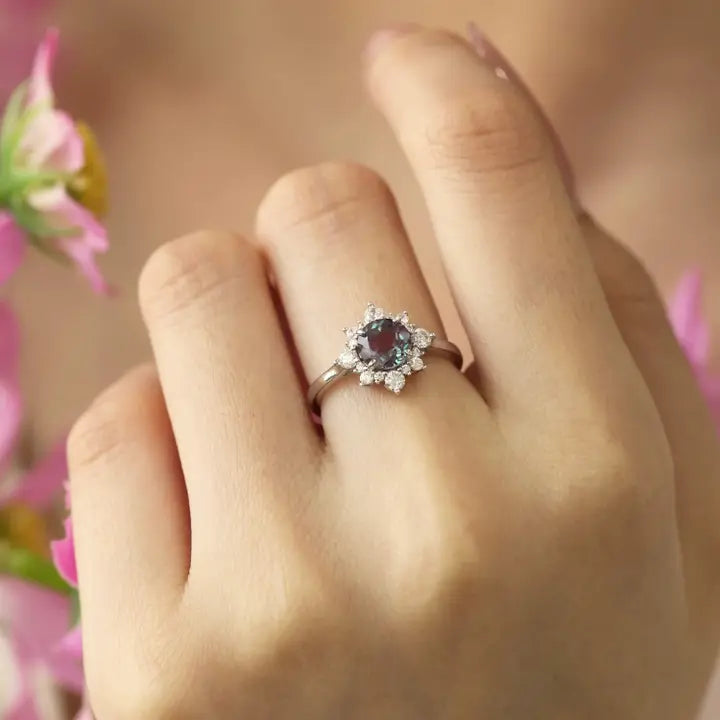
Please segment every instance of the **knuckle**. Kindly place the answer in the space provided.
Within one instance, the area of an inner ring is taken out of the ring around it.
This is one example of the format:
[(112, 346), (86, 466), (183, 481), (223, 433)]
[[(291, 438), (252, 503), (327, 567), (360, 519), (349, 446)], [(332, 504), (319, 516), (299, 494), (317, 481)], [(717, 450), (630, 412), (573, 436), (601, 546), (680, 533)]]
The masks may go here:
[(458, 169), (480, 173), (502, 172), (536, 167), (544, 161), (548, 154), (548, 142), (538, 122), (522, 97), (507, 82), (486, 87), (474, 88), (451, 96), (444, 102), (438, 103), (435, 112), (427, 114), (421, 124), (419, 141), (425, 143), (433, 167), (437, 169)]
[(138, 290), (141, 308), (146, 315), (153, 316), (170, 315), (206, 298), (211, 298), (229, 284), (239, 282), (251, 272), (262, 273), (262, 266), (258, 253), (245, 241), (231, 233), (208, 231), (201, 231), (169, 242), (158, 248), (147, 261), (141, 273)]
[(258, 211), (257, 222), (258, 232), (262, 239), (272, 244), (283, 232), (309, 230), (312, 237), (336, 235), (357, 222), (370, 203), (380, 200), (393, 201), (386, 184), (376, 173), (358, 164), (343, 162), (332, 162), (299, 169), (281, 177), (268, 191)]
[(75, 423), (68, 436), (67, 444), (68, 462), (71, 469), (80, 469), (94, 465), (100, 460), (113, 455), (126, 444), (131, 425), (128, 421), (128, 413), (132, 408), (132, 403), (128, 402), (129, 389), (122, 381), (102, 394), (93, 404)]
[(287, 667), (296, 663), (300, 657), (306, 659), (321, 656), (331, 643), (332, 639), (343, 625), (333, 614), (323, 615), (314, 608), (298, 608), (287, 612), (273, 621), (262, 623), (254, 632), (250, 642), (238, 658), (238, 665), (243, 668), (246, 677), (262, 674), (278, 667)]
[(440, 512), (429, 508), (425, 521), (416, 525), (417, 530), (412, 541), (406, 541), (395, 555), (386, 557), (386, 574), (383, 585), (387, 603), (394, 617), (416, 618), (420, 614), (426, 616), (441, 613), (448, 608), (457, 608), (464, 598), (475, 597), (480, 585), (487, 583), (492, 567), (488, 546), (483, 543), (482, 533), (470, 513), (459, 508), (452, 509), (447, 506)]
[[(510, 82), (499, 80), (487, 67), (480, 68), (477, 55), (464, 40), (449, 32), (430, 30), (411, 33), (393, 41), (372, 66), (371, 85), (377, 84), (381, 95), (392, 98), (392, 105), (396, 108), (398, 132), (403, 143), (434, 170), (462, 171), (481, 173), (500, 172), (536, 166), (552, 156), (550, 140), (538, 114), (523, 91)], [(397, 98), (408, 98), (407, 104)]]
[(587, 444), (579, 446), (574, 454), (577, 461), (566, 465), (562, 492), (556, 507), (560, 527), (567, 531), (560, 536), (587, 537), (594, 541), (601, 537), (607, 540), (613, 538), (621, 539), (628, 549), (645, 546), (649, 528), (656, 525), (655, 518), (665, 517), (664, 511), (673, 500), (667, 490), (669, 484), (658, 478), (672, 472), (669, 449), (656, 448), (656, 458), (647, 463), (647, 455), (630, 446), (627, 438), (618, 437), (609, 433), (603, 436), (597, 434)]
[[(333, 635), (347, 623), (347, 609), (338, 597), (337, 587), (319, 572), (315, 560), (308, 557), (295, 556), (295, 560), (266, 568), (266, 573), (255, 582), (253, 593), (242, 592), (242, 612), (227, 617), (227, 602), (236, 602), (239, 586), (232, 584), (209, 600), (206, 587), (218, 585), (212, 576), (196, 577), (184, 599), (190, 614), (200, 620), (189, 630), (192, 645), (203, 648), (208, 643), (222, 650), (222, 654), (232, 658), (239, 675), (247, 677), (257, 676), (274, 666), (291, 664), (294, 659), (321, 652)], [(239, 588), (247, 587), (243, 581)]]

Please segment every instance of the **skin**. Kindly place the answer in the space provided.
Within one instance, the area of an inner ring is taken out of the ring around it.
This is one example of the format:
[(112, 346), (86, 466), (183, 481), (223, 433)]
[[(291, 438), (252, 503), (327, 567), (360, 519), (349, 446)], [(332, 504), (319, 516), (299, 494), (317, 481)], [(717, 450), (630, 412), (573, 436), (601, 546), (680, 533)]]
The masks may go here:
[(24, 392), (36, 453), (54, 444), (101, 388), (150, 353), (135, 300), (136, 278), (150, 251), (193, 227), (252, 228), (254, 210), (272, 182), (288, 170), (332, 158), (350, 158), (374, 169), (391, 182), (418, 257), (449, 333), (468, 351), (417, 185), (390, 135), (363, 97), (357, 56), (371, 30), (390, 22), (413, 20), (463, 31), (469, 19), (475, 20), (513, 62), (550, 117), (570, 155), (584, 204), (597, 220), (637, 251), (665, 294), (673, 290), (681, 272), (691, 264), (704, 268), (707, 312), (720, 308), (720, 245), (717, 241), (717, 189), (720, 184), (720, 83), (720, 32), (714, 0), (658, 0), (652, 3), (630, 3), (626, 0), (409, 0), (345, 2), (334, 0), (243, 0), (171, 0), (64, 0), (50, 4), (63, 37), (56, 83), (63, 108), (88, 121), (98, 135), (109, 164), (111, 251), (102, 264), (119, 294), (110, 302), (92, 302), (85, 285), (45, 258), (31, 255), (10, 291), (24, 328)]
[[(314, 165), (281, 177), (260, 202), (252, 238), (207, 230), (164, 244), (146, 263), (139, 282), (140, 303), (155, 362), (132, 371), (99, 397), (73, 428), (69, 441), (72, 501), (83, 613), (85, 665), (92, 707), (102, 720), (185, 718), (501, 718), (685, 720), (696, 710), (718, 646), (720, 585), (717, 566), (720, 456), (716, 434), (652, 283), (640, 263), (585, 215), (578, 215), (560, 176), (551, 140), (524, 93), (496, 75), (463, 40), (446, 32), (417, 29), (376, 35), (366, 54), (366, 85), (410, 162), (428, 209), (456, 308), (477, 364), (466, 375), (437, 359), (398, 396), (348, 381), (329, 392), (323, 403), (323, 436), (311, 421), (292, 359), (295, 352), (306, 380), (324, 370), (342, 345), (339, 329), (355, 320), (368, 298), (410, 313), (416, 323), (442, 332), (441, 316), (419, 268), (388, 184), (367, 168), (343, 162)], [(290, 335), (284, 333), (267, 277), (274, 279)]]

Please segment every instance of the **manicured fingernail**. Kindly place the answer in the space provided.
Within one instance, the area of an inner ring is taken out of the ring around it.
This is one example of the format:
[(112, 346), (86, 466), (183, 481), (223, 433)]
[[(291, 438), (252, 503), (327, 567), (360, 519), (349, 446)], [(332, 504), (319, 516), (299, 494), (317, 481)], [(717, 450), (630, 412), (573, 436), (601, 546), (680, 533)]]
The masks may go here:
[(537, 112), (553, 142), (557, 162), (571, 200), (579, 211), (580, 205), (577, 195), (574, 174), (569, 159), (562, 143), (552, 124), (537, 99), (508, 60), (488, 39), (475, 23), (469, 23), (468, 28), (468, 34), (471, 43), (480, 57), (492, 66), (497, 76), (510, 82), (523, 91)]
[(413, 32), (418, 30), (420, 26), (415, 23), (398, 23), (378, 30), (373, 34), (366, 45), (365, 54), (366, 58), (371, 61), (390, 43), (399, 37)]

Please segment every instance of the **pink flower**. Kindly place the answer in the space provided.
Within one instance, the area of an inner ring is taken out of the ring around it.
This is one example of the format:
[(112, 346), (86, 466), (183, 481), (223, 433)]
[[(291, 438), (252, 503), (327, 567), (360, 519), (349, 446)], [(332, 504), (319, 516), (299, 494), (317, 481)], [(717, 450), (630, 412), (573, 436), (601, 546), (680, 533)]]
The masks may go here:
[(29, 720), (40, 717), (38, 703), (59, 702), (55, 688), (56, 684), (77, 693), (82, 692), (84, 684), (82, 666), (63, 642), (71, 611), (70, 598), (27, 582), (7, 577), (0, 577), (0, 626), (11, 629), (5, 641), (7, 645), (5, 663), (8, 667), (4, 668), (13, 681), (11, 687), (0, 692), (0, 717), (16, 720)]
[[(22, 407), (18, 379), (19, 329), (13, 312), (6, 303), (0, 302), (0, 472), (6, 464), (17, 437), (21, 421)], [(0, 499), (2, 495), (2, 485), (0, 485)]]
[(14, 92), (7, 106), (0, 135), (0, 282), (12, 274), (21, 262), (25, 243), (29, 242), (51, 254), (64, 256), (73, 262), (86, 277), (95, 291), (104, 293), (109, 290), (96, 263), (96, 255), (108, 249), (107, 232), (97, 218), (104, 211), (105, 188), (104, 167), (94, 138), (86, 126), (74, 122), (70, 116), (55, 108), (51, 78), (58, 42), (58, 33), (50, 29), (37, 49), (30, 78)]
[(669, 315), (675, 334), (692, 366), (699, 384), (720, 430), (720, 377), (711, 371), (709, 365), (710, 331), (709, 325), (702, 312), (702, 280), (700, 271), (694, 270), (687, 272), (683, 275), (670, 303)]
[(76, 588), (78, 585), (78, 577), (75, 556), (73, 528), (72, 524), (72, 520), (69, 516), (64, 522), (65, 538), (51, 542), (51, 551), (54, 564), (60, 574), (67, 583)]
[[(78, 576), (74, 544), (74, 537), (72, 519), (69, 515), (64, 522), (65, 537), (51, 542), (51, 550), (52, 558), (56, 568), (63, 579), (74, 588), (78, 588)], [(62, 640), (62, 644), (68, 654), (80, 663), (82, 659), (82, 636), (79, 622)], [(69, 494), (67, 484), (65, 488), (66, 508), (70, 506)]]
[[(17, 578), (0, 576), (0, 677), (11, 678), (7, 687), (0, 687), (0, 717), (12, 720), (39, 720), (41, 706), (60, 703), (56, 688), (60, 686), (72, 692), (81, 693), (83, 689), (82, 652), (79, 626), (69, 631), (72, 599), (67, 595)], [(13, 483), (6, 482), (0, 486), (0, 508), (10, 502), (16, 507), (23, 505), (40, 512), (50, 507), (67, 477), (67, 469), (64, 442), (55, 448), (37, 465)], [(53, 549), (53, 554), (59, 557), (63, 574), (76, 584), (77, 580), (71, 536), (68, 545)], [(14, 355), (8, 365), (14, 366), (16, 359)], [(0, 333), (0, 341), (6, 338)]]
[[(78, 588), (78, 577), (75, 553), (72, 518), (68, 517), (64, 522), (65, 538), (51, 542), (51, 552), (54, 563), (58, 571), (65, 581), (73, 587)], [(79, 623), (62, 638), (60, 645), (68, 657), (73, 658), (77, 664), (81, 664), (83, 655), (82, 644), (82, 631)], [(94, 720), (88, 703), (87, 694), (83, 699), (83, 706), (74, 720)], [(66, 507), (70, 506), (68, 489), (66, 484)]]
[(4, 493), (0, 490), (0, 507), (5, 502), (20, 503), (39, 510), (44, 510), (51, 507), (55, 502), (62, 483), (67, 477), (67, 467), (65, 445), (64, 441), (59, 443), (44, 456), (36, 465), (23, 475), (19, 476), (15, 483), (7, 482), (4, 488)]

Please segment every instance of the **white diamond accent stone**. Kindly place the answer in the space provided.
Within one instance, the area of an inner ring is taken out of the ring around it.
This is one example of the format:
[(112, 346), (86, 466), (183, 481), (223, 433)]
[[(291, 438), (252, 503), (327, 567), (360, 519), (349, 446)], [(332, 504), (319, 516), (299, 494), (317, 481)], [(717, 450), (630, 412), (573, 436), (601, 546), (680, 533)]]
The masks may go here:
[(373, 384), (374, 380), (374, 372), (367, 370), (360, 374), (359, 380), (361, 385), (368, 385)]
[(361, 362), (358, 362), (354, 367), (354, 371), (357, 373), (361, 373), (365, 371), (367, 369), (367, 365)]
[(382, 308), (376, 308), (375, 311), (374, 319), (380, 319), (384, 318), (386, 314), (384, 309)]
[(381, 372), (378, 372), (374, 373), (374, 382), (377, 383), (383, 383), (385, 378), (385, 373)]
[(424, 360), (420, 357), (416, 356), (411, 359), (410, 364), (411, 369), (416, 372), (424, 369), (425, 365)]
[(357, 357), (355, 353), (349, 350), (347, 350), (340, 355), (337, 361), (340, 366), (345, 369), (350, 369), (354, 368), (357, 362)]
[(413, 335), (413, 342), (417, 348), (425, 349), (428, 348), (432, 342), (433, 335), (425, 329), (420, 328), (416, 329)]
[(371, 322), (375, 319), (376, 315), (376, 307), (372, 304), (368, 304), (367, 308), (365, 311), (363, 325)]
[(405, 375), (407, 375), (411, 374), (412, 370), (411, 366), (407, 364), (405, 365), (404, 365), (400, 368), (401, 372)]
[(386, 374), (384, 382), (387, 388), (395, 393), (399, 393), (405, 385), (405, 376), (400, 371), (391, 371)]

